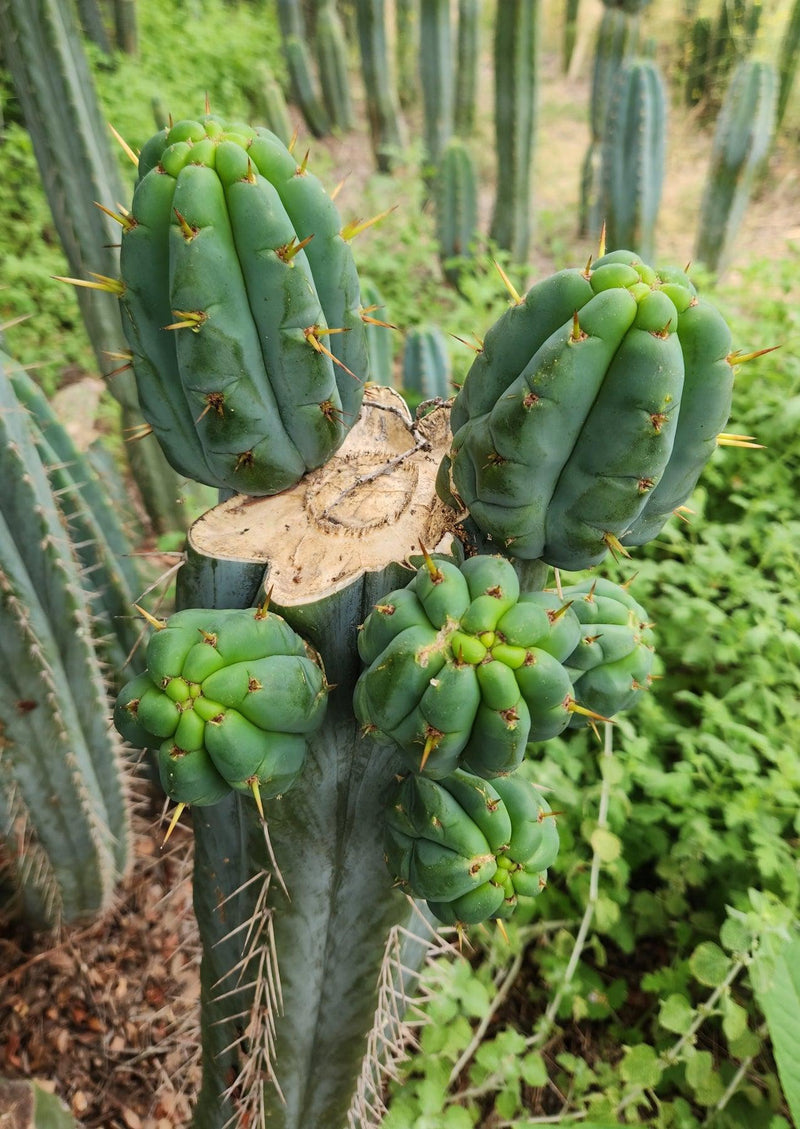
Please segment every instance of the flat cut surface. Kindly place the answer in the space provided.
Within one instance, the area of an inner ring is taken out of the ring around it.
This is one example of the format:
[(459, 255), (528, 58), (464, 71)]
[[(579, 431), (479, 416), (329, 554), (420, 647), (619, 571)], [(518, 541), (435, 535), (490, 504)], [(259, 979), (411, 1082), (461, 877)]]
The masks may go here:
[(199, 554), (220, 559), (270, 563), (269, 582), (276, 605), (288, 606), (328, 596), (344, 588), (364, 572), (376, 571), (420, 551), (420, 542), (430, 551), (447, 544), (455, 516), (435, 494), (435, 479), (440, 461), (450, 444), (449, 409), (441, 406), (414, 424), (401, 397), (388, 387), (368, 386), (360, 417), (340, 449), (326, 465), (306, 475), (294, 488), (264, 499), (237, 495), (203, 515), (190, 529), (190, 543)]

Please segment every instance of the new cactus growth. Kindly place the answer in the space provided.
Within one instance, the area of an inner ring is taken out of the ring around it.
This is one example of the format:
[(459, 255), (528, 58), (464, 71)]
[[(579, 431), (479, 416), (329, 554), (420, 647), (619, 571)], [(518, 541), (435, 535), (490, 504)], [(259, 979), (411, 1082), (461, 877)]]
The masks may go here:
[(724, 265), (750, 199), (755, 180), (767, 157), (774, 134), (778, 83), (775, 66), (770, 62), (751, 59), (741, 63), (733, 73), (715, 129), (710, 166), (702, 201), (695, 256), (713, 271)]
[(122, 736), (136, 747), (156, 749), (161, 782), (166, 794), (181, 805), (207, 805), (220, 801), (232, 788), (252, 793), (258, 803), (289, 790), (299, 774), (305, 760), (307, 735), (320, 726), (325, 712), (327, 687), (318, 657), (284, 621), (265, 605), (251, 610), (184, 610), (159, 623), (147, 646), (147, 670), (124, 687), (118, 698), (113, 719)]
[[(561, 595), (581, 624), (580, 641), (564, 663), (570, 675), (577, 702), (594, 713), (609, 717), (633, 707), (640, 696), (649, 687), (654, 656), (653, 633), (644, 610), (626, 588), (604, 578), (595, 578), (563, 589)], [(586, 715), (575, 712), (569, 722), (573, 727), (587, 724)]]
[[(610, 549), (623, 552), (621, 542), (646, 522), (639, 523), (661, 481), (666, 480), (648, 535), (669, 516), (663, 505), (690, 490), (717, 437), (710, 434), (726, 412), (727, 396), (719, 374), (730, 362), (722, 351), (726, 335), (712, 344), (706, 331), (700, 349), (691, 343), (693, 318), (687, 318), (685, 350), (680, 318), (691, 307), (699, 307), (698, 320), (708, 326), (722, 321), (696, 295), (684, 273), (673, 271), (656, 272), (632, 252), (619, 250), (584, 268), (564, 270), (536, 285), (492, 326), (452, 408), (453, 446), (439, 478), (440, 496), (465, 507), (483, 535), (510, 555), (576, 571), (599, 563)], [(681, 412), (684, 384), (701, 389), (710, 373), (710, 387), (687, 398), (686, 413)], [(705, 414), (704, 395), (717, 402), (713, 416)], [(681, 443), (674, 447), (682, 415)]]
[(406, 336), (402, 360), (402, 392), (411, 408), (415, 409), (423, 402), (430, 399), (448, 399), (453, 393), (451, 364), (446, 340), (441, 330), (436, 326), (422, 327), (410, 329)]
[(294, 483), (310, 468), (321, 465), (342, 443), (358, 412), (368, 367), (358, 279), (339, 214), (319, 181), (269, 131), (207, 117), (200, 121), (182, 121), (156, 135), (143, 147), (131, 213), (123, 217), (121, 264), (124, 320), (143, 412), (172, 464), (186, 475), (206, 484), (251, 494), (272, 494)]
[(550, 653), (551, 617), (536, 597), (521, 597), (518, 577), (509, 561), (497, 556), (475, 556), (460, 565), (428, 558), (406, 588), (390, 593), (379, 602), (365, 622), (359, 638), (359, 652), (366, 667), (357, 684), (354, 701), (356, 714), (368, 732), (376, 732), (397, 742), (412, 769), (439, 780), (461, 766), (487, 779), (512, 772), (521, 764), (528, 741), (545, 741), (565, 730), (574, 708), (571, 680), (557, 657)]
[(395, 881), (415, 896), (426, 900), (435, 917), (448, 924), (466, 925), (511, 918), (520, 901), (536, 897), (546, 887), (547, 871), (558, 856), (559, 836), (549, 803), (531, 783), (517, 775), (488, 782), (460, 769), (439, 782), (411, 775), (399, 783), (386, 809), (385, 847), (387, 864)]
[(630, 60), (618, 74), (612, 89), (605, 122), (602, 151), (602, 196), (601, 211), (605, 219), (607, 244), (612, 249), (623, 247), (633, 248), (646, 259), (652, 259), (656, 224), (663, 186), (666, 142), (666, 101), (663, 81), (655, 63), (646, 59)]

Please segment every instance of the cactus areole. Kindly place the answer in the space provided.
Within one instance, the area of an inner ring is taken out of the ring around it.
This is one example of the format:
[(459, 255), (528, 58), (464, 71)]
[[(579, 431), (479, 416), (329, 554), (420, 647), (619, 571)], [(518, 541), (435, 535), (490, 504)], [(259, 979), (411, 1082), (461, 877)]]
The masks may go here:
[(321, 465), (337, 450), (357, 417), (369, 368), (357, 273), (338, 211), (321, 184), (270, 131), (208, 116), (198, 121), (182, 121), (152, 137), (142, 148), (132, 210), (122, 216), (121, 264), (123, 318), (143, 413), (175, 469), (198, 482), (253, 495), (272, 495), (296, 483), (307, 470)]

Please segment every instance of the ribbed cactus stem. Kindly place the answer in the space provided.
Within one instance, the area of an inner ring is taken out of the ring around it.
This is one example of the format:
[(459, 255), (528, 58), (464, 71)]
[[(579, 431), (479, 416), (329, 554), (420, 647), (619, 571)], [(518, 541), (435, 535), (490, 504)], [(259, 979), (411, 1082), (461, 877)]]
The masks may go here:
[(448, 399), (453, 393), (452, 382), (452, 369), (446, 339), (441, 330), (435, 326), (424, 326), (409, 330), (405, 342), (402, 369), (402, 387), (404, 395), (412, 408), (416, 408), (422, 401), (435, 398)]
[(579, 219), (579, 236), (596, 238), (605, 219), (602, 213), (601, 190), (602, 141), (613, 84), (624, 62), (634, 52), (638, 37), (638, 21), (624, 12), (614, 9), (605, 9), (597, 33), (593, 65), (589, 115), (591, 138), (582, 168)]
[(128, 54), (136, 54), (138, 50), (138, 26), (136, 6), (136, 0), (114, 0), (114, 16), (116, 41), (118, 48)]
[(317, 11), (315, 43), (321, 87), (325, 104), (333, 127), (342, 131), (349, 131), (353, 126), (353, 109), (349, 83), (347, 50), (344, 29), (333, 0), (324, 0)]
[(577, 39), (578, 15), (580, 0), (566, 0), (562, 36), (562, 69), (564, 73), (568, 73), (574, 52)]
[(538, 27), (540, 16), (540, 0), (506, 0), (497, 7), (494, 44), (495, 89), (495, 130), (497, 161), (497, 188), (490, 236), (520, 264), (526, 260), (531, 237), (531, 168), (535, 135), (538, 79)]
[(380, 0), (356, 0), (356, 13), (363, 81), (366, 95), (366, 107), (373, 151), (378, 171), (387, 172), (396, 164), (402, 146), (402, 130), (393, 81), (387, 37), (385, 4)]
[(369, 363), (370, 379), (377, 384), (390, 387), (396, 387), (394, 372), (395, 330), (388, 324), (391, 320), (385, 307), (383, 296), (375, 284), (362, 278), (361, 283), (362, 306), (367, 317), (377, 322), (388, 323), (383, 325), (366, 322), (366, 334)]
[(749, 201), (755, 179), (768, 155), (774, 131), (778, 83), (776, 69), (772, 63), (756, 60), (746, 60), (738, 66), (731, 79), (718, 120), (713, 140), (711, 161), (702, 201), (695, 257), (713, 270), (719, 269), (728, 257)]
[[(84, 279), (92, 272), (109, 277), (118, 276), (119, 227), (95, 206), (94, 200), (113, 208), (124, 193), (88, 67), (69, 8), (59, 0), (0, 0), (0, 38), (3, 42), (4, 56), (19, 98), (59, 237), (72, 275)], [(126, 445), (126, 452), (149, 515), (159, 532), (183, 528), (185, 521), (184, 509), (179, 502), (179, 480), (171, 470), (152, 436)], [(101, 372), (109, 368), (107, 353), (120, 349), (123, 339), (117, 299), (109, 294), (80, 286), (77, 298)], [(133, 374), (121, 371), (110, 383), (110, 390), (121, 405), (123, 430), (141, 424)]]
[(395, 58), (398, 96), (401, 107), (405, 109), (414, 104), (418, 94), (418, 36), (419, 32), (418, 7), (416, 0), (395, 0)]
[[(203, 945), (202, 988), (204, 1080), (193, 1123), (195, 1129), (221, 1129), (235, 1113), (285, 1129), (343, 1129), (351, 1109), (355, 1125), (365, 1123), (367, 1101), (377, 1097), (364, 1091), (364, 1053), (380, 1044), (368, 1034), (388, 1018), (375, 1010), (387, 935), (410, 915), (406, 898), (391, 885), (382, 850), (382, 804), (399, 766), (396, 753), (385, 744), (364, 741), (352, 711), (352, 691), (360, 669), (357, 647), (358, 626), (381, 595), (406, 575), (394, 562), (414, 551), (420, 540), (434, 547), (444, 532), (444, 511), (433, 502), (433, 479), (447, 439), (446, 412), (423, 422), (425, 451), (403, 419), (402, 402), (391, 390), (370, 389), (345, 462), (337, 458), (286, 493), (254, 504), (245, 517), (237, 498), (212, 510), (190, 530), (189, 559), (179, 587), (182, 605), (250, 606), (270, 590), (270, 605), (319, 650), (333, 687), (324, 724), (311, 740), (306, 768), (293, 789), (265, 805), (267, 840), (255, 806), (248, 797), (236, 796), (195, 812), (195, 907)], [(386, 499), (398, 486), (399, 507), (387, 514)], [(288, 535), (275, 542), (276, 522)]]
[(330, 122), (318, 92), (311, 65), (311, 60), (304, 17), (300, 0), (278, 0), (277, 9), (288, 73), (290, 78), (292, 98), (298, 106), (311, 133), (318, 138), (330, 132)]
[(643, 59), (628, 62), (618, 76), (613, 89), (604, 133), (602, 163), (603, 211), (606, 220), (607, 246), (611, 251), (621, 247), (635, 250), (648, 260), (652, 259), (656, 222), (663, 187), (666, 135), (666, 99), (663, 81), (654, 62)]
[(431, 170), (437, 167), (444, 148), (452, 133), (454, 116), (454, 78), (452, 32), (449, 0), (420, 0), (420, 41), (419, 48), (420, 76), (423, 95), (425, 155), (426, 164)]
[(111, 45), (98, 0), (77, 0), (76, 7), (81, 28), (84, 34), (106, 54), (111, 54)]
[(473, 256), (478, 235), (477, 179), (471, 154), (460, 138), (454, 138), (446, 146), (441, 159), (435, 187), (436, 227), (440, 258), (445, 276), (452, 285), (458, 287), (460, 276), (466, 261)]
[(478, 71), (479, 61), (481, 0), (459, 0), (458, 19), (457, 58), (455, 84), (454, 128), (458, 136), (463, 137), (469, 136), (474, 129), (478, 87)]
[(795, 0), (781, 42), (778, 64), (779, 78), (779, 88), (776, 112), (776, 130), (780, 128), (785, 115), (795, 78), (800, 52), (800, 0)]
[(105, 687), (93, 643), (93, 630), (79, 567), (29, 427), (27, 410), (17, 401), (9, 381), (0, 367), (0, 472), (5, 483), (0, 508), (0, 651), (3, 660), (0, 681), (0, 714), (3, 718), (3, 755), (0, 764), (0, 831), (12, 861), (24, 912), (36, 926), (53, 926), (106, 908), (128, 858), (128, 816), (124, 782), (116, 746), (108, 731)]

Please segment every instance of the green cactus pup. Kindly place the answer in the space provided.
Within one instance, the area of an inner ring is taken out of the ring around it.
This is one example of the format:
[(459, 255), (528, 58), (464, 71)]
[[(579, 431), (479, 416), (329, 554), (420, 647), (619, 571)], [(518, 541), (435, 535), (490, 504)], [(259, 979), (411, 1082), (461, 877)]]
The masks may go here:
[(396, 883), (418, 898), (426, 900), (433, 914), (446, 924), (470, 925), (492, 920), (505, 920), (512, 917), (520, 901), (536, 897), (546, 885), (547, 870), (558, 858), (559, 838), (553, 811), (535, 786), (517, 774), (489, 782), (468, 772), (458, 770), (438, 781), (410, 774), (397, 786), (386, 809), (385, 860)]
[(143, 412), (172, 464), (182, 473), (208, 485), (255, 495), (277, 493), (326, 460), (341, 444), (357, 416), (369, 368), (357, 273), (338, 211), (320, 183), (270, 131), (208, 116), (199, 121), (181, 121), (150, 139), (143, 147), (131, 213), (122, 217), (122, 308)]
[[(491, 327), (452, 407), (453, 445), (440, 475), (439, 496), (461, 505), (484, 536), (516, 559), (537, 560), (574, 571), (598, 565), (609, 550), (626, 554), (622, 541), (644, 529), (641, 519), (662, 480), (667, 483), (647, 531), (652, 536), (690, 489), (716, 442), (725, 409), (726, 391), (715, 375), (715, 390), (698, 390), (715, 360), (731, 368), (718, 340), (689, 345), (691, 314), (682, 333), (681, 316), (693, 308), (707, 325), (713, 319), (684, 274), (674, 271), (656, 272), (632, 252), (619, 249), (583, 269), (566, 269), (535, 285), (524, 298), (517, 295), (511, 308)], [(685, 383), (695, 389), (681, 410)], [(719, 402), (711, 414), (706, 407), (716, 395)]]
[(155, 749), (164, 793), (179, 804), (176, 819), (185, 805), (215, 804), (232, 789), (251, 792), (260, 808), (264, 799), (287, 792), (299, 774), (305, 760), (307, 736), (322, 724), (326, 705), (327, 686), (318, 656), (267, 604), (254, 609), (235, 610), (191, 609), (177, 612), (165, 621), (152, 620), (155, 629), (146, 649), (147, 670), (122, 688), (113, 717), (120, 734), (135, 746)]
[[(632, 708), (650, 685), (654, 654), (652, 625), (648, 623), (646, 613), (625, 587), (603, 578), (594, 578), (565, 588), (559, 595), (567, 602), (581, 624), (581, 636), (579, 642), (564, 664), (570, 675), (578, 704), (609, 719)], [(576, 712), (569, 722), (573, 727), (587, 724), (587, 716)]]
[(408, 585), (383, 597), (367, 617), (359, 637), (359, 651), (366, 668), (356, 684), (354, 709), (366, 732), (393, 739), (401, 749), (410, 768), (438, 780), (461, 767), (489, 779), (513, 772), (521, 764), (528, 741), (544, 741), (563, 732), (577, 707), (570, 678), (560, 659), (550, 653), (552, 618), (538, 600), (521, 597), (519, 581), (511, 563), (501, 556), (473, 556), (460, 564), (427, 556)]

